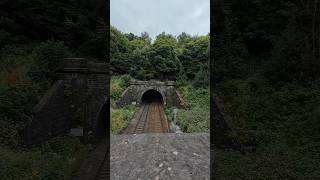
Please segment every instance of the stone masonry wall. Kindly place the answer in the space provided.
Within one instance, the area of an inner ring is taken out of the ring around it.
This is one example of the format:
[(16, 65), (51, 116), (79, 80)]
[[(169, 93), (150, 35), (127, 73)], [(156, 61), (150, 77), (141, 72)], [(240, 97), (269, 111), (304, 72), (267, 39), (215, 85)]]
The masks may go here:
[(131, 104), (136, 104), (138, 107), (141, 103), (142, 97), (145, 92), (149, 90), (155, 90), (159, 92), (162, 96), (164, 104), (165, 105), (170, 105), (180, 107), (182, 107), (182, 100), (177, 90), (176, 90), (174, 82), (168, 81), (170, 82), (163, 82), (152, 80), (148, 81), (132, 81), (127, 89), (123, 92), (122, 97), (116, 104), (120, 107)]
[(63, 134), (69, 133), (71, 128), (83, 128), (83, 135), (84, 139), (88, 139), (91, 134), (96, 138), (98, 137), (97, 132), (100, 133), (99, 137), (101, 137), (101, 133), (105, 131), (106, 136), (108, 132), (108, 128), (104, 125), (108, 124), (109, 114), (107, 109), (109, 104), (108, 95), (109, 97), (109, 81), (108, 64), (99, 62), (93, 62), (80, 58), (65, 58), (63, 68), (58, 71), (59, 79), (46, 93), (36, 107), (34, 113), (34, 117), (31, 124), (27, 127), (23, 133), (26, 144), (30, 145), (34, 144), (38, 144), (52, 137)]
[(35, 107), (33, 120), (29, 126), (25, 129), (24, 134), (24, 139), (27, 145), (38, 144), (52, 137), (65, 133), (69, 130), (70, 126), (70, 113), (68, 108), (66, 108), (68, 104), (64, 97), (64, 84), (62, 80), (55, 83), (47, 92), (36, 107)]

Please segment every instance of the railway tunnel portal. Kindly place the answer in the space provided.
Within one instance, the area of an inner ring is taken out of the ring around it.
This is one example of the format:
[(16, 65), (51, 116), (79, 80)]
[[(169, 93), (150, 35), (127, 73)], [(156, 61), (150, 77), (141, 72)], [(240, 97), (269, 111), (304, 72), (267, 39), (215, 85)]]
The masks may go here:
[(173, 81), (169, 81), (163, 82), (155, 80), (146, 81), (142, 81), (132, 80), (127, 88), (122, 94), (122, 95), (121, 99), (117, 102), (117, 106), (119, 107), (123, 107), (130, 104), (133, 104), (137, 106), (141, 106), (147, 100), (159, 100), (165, 107), (165, 105), (169, 105), (179, 107), (183, 107), (183, 101), (180, 94), (178, 90), (176, 89), (175, 84)]
[(174, 82), (170, 81), (166, 82), (162, 82), (154, 80), (149, 81), (131, 81), (127, 89), (123, 92), (122, 97), (117, 103), (118, 107), (122, 107), (126, 105), (133, 104), (141, 107), (134, 116), (128, 127), (124, 132), (126, 134), (154, 133), (164, 133), (169, 132), (169, 126), (166, 115), (165, 116), (164, 106), (169, 105), (178, 107), (182, 107), (183, 103), (180, 95), (177, 89), (176, 91)]

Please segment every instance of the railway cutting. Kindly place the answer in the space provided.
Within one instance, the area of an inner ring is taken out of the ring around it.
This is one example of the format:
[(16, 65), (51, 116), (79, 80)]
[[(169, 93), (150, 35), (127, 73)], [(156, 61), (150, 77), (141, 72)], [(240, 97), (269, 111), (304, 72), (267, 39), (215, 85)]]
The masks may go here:
[(169, 132), (169, 127), (165, 112), (164, 111), (163, 98), (159, 92), (155, 90), (149, 90), (144, 93), (142, 97), (140, 109), (137, 111), (127, 129), (126, 129), (124, 133), (127, 134), (131, 134), (152, 133), (165, 133)]

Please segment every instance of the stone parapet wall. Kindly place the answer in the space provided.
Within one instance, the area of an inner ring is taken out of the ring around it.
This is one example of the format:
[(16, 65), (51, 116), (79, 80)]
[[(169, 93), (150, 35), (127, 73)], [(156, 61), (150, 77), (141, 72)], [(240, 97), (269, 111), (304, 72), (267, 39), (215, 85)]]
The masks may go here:
[(68, 104), (64, 97), (64, 82), (61, 80), (59, 80), (50, 88), (37, 105), (34, 110), (34, 114), (33, 119), (30, 125), (25, 129), (24, 134), (24, 139), (27, 145), (38, 144), (50, 138), (67, 132), (70, 128), (70, 113), (68, 108), (66, 108)]
[[(67, 133), (74, 127), (78, 127), (83, 129), (83, 133), (84, 139), (88, 139), (89, 135), (92, 134), (94, 138), (101, 137), (101, 132), (105, 131), (106, 136), (108, 132), (106, 124), (108, 124), (109, 112), (107, 109), (109, 106), (109, 65), (106, 63), (89, 61), (83, 58), (65, 58), (61, 67), (57, 72), (59, 79), (46, 93), (35, 108), (34, 117), (31, 124), (25, 129), (24, 134), (25, 140), (28, 145), (37, 144), (48, 139), (48, 138)], [(104, 128), (102, 130), (98, 128)]]

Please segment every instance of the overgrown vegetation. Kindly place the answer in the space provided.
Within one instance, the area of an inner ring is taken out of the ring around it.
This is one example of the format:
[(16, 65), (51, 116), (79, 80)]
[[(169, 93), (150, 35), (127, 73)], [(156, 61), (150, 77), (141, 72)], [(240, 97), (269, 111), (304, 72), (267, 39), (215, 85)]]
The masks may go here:
[(9, 47), (2, 49), (0, 59), (1, 74), (0, 79), (0, 86), (1, 84), (0, 93), (1, 100), (0, 107), (0, 121), (1, 127), (0, 136), (1, 134), (0, 143), (5, 144), (11, 146), (15, 146), (19, 144), (19, 131), (23, 130), (32, 120), (32, 112), (34, 107), (38, 102), (44, 93), (55, 79), (55, 75), (54, 71), (59, 65), (62, 58), (72, 54), (72, 53), (61, 41), (48, 41), (37, 45), (20, 48), (14, 47)]
[(8, 45), (15, 45), (19, 46), (23, 44), (31, 44), (44, 42), (52, 39), (57, 40), (64, 41), (68, 47), (77, 50), (82, 57), (99, 58), (106, 58), (105, 50), (107, 45), (106, 40), (106, 2), (98, 0), (82, 1), (67, 0), (63, 1), (55, 1), (49, 2), (45, 0), (31, 0), (27, 1), (23, 0), (17, 0), (14, 5), (9, 1), (2, 1), (0, 4), (0, 14), (1, 18), (0, 23), (0, 49)]
[(33, 109), (44, 93), (50, 86), (56, 77), (54, 71), (58, 66), (61, 59), (73, 53), (60, 41), (49, 41), (35, 45), (20, 48), (16, 47), (6, 48), (2, 49), (0, 59), (1, 74), (0, 79), (0, 95), (1, 99), (0, 108), (0, 179), (8, 180), (11, 179), (67, 179), (71, 177), (72, 169), (78, 162), (79, 158), (85, 155), (86, 147), (79, 142), (79, 140), (73, 137), (61, 137), (55, 138), (44, 144), (42, 148), (38, 148), (29, 150), (21, 148), (22, 141), (19, 133), (32, 121)]
[(190, 85), (188, 86), (183, 86), (179, 88), (183, 99), (185, 103), (186, 109), (180, 109), (177, 114), (177, 123), (181, 128), (183, 132), (191, 133), (200, 132), (209, 132), (210, 126), (210, 106), (209, 99), (210, 97), (208, 88), (196, 88)]
[(213, 23), (215, 31), (213, 54), (215, 61), (212, 68), (212, 83), (214, 87), (214, 91), (224, 102), (229, 114), (232, 118), (232, 125), (235, 130), (236, 134), (226, 134), (227, 139), (242, 144), (246, 153), (240, 152), (236, 149), (230, 150), (228, 144), (221, 145), (216, 156), (215, 171), (216, 179), (320, 179), (319, 165), (320, 160), (319, 151), (320, 137), (319, 114), (320, 100), (319, 73), (319, 51), (318, 47), (319, 39), (318, 29), (319, 17), (311, 7), (319, 7), (318, 1), (277, 1), (271, 2), (267, 0), (249, 1), (217, 1), (213, 4)]
[(7, 147), (1, 146), (0, 149), (0, 179), (4, 180), (23, 179), (62, 180), (69, 179), (78, 167), (77, 167), (82, 159), (83, 159), (88, 149), (83, 145), (80, 142), (77, 138), (69, 136), (64, 137), (59, 137), (51, 139), (40, 148), (36, 148), (28, 151), (22, 150), (13, 150)]
[(150, 38), (147, 32), (142, 33), (141, 36), (137, 36), (131, 33), (127, 34), (121, 32), (114, 27), (111, 27), (110, 38), (110, 49), (112, 70), (114, 74), (130, 74), (134, 79), (145, 80), (155, 79), (162, 80), (176, 80), (182, 83), (189, 81), (200, 87), (208, 86), (209, 82), (209, 70), (208, 66), (209, 58), (209, 43), (210, 39), (209, 34), (204, 36), (192, 36), (186, 33), (182, 33), (176, 37), (170, 34), (162, 33), (158, 35), (152, 44)]
[(131, 79), (132, 78), (128, 75), (123, 75), (121, 76), (113, 76), (111, 77), (110, 88), (110, 92), (111, 106), (112, 108), (116, 108), (116, 103), (119, 99), (120, 100), (122, 94), (126, 88), (128, 86)]
[(110, 86), (110, 95), (111, 101), (110, 101), (112, 109), (111, 110), (111, 124), (110, 122), (111, 129), (111, 133), (116, 134), (118, 134), (122, 132), (126, 129), (132, 119), (134, 114), (137, 110), (138, 108), (133, 105), (129, 105), (122, 108), (117, 108), (116, 102), (121, 99), (121, 95), (129, 84), (130, 79), (132, 78), (128, 75), (123, 75), (121, 76), (112, 76)]
[(100, 1), (58, 1), (50, 2), (42, 0), (18, 0), (13, 4), (9, 1), (1, 1), (0, 4), (0, 76), (0, 148), (0, 179), (69, 179), (71, 176), (71, 170), (78, 160), (86, 151), (84, 146), (76, 139), (72, 137), (63, 137), (55, 138), (42, 145), (42, 148), (30, 149), (29, 150), (22, 148), (22, 143), (20, 133), (32, 120), (32, 113), (33, 109), (45, 92), (57, 78), (55, 71), (60, 65), (62, 59), (66, 57), (72, 57), (77, 56), (95, 58), (105, 58), (106, 38), (105, 4)]
[(134, 114), (137, 110), (138, 108), (133, 105), (132, 105), (119, 109), (113, 109), (111, 112), (111, 132), (114, 134), (118, 134), (122, 132), (127, 128), (129, 124), (132, 119)]

